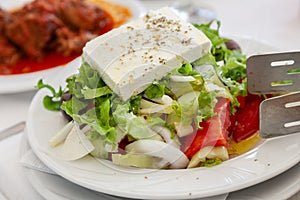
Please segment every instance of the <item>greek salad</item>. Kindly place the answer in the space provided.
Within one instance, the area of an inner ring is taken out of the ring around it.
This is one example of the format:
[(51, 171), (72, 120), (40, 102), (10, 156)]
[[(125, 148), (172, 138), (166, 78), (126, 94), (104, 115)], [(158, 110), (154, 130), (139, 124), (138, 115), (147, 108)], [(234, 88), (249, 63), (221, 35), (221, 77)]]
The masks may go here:
[[(183, 22), (168, 10), (160, 10), (146, 15), (137, 22), (133, 22), (93, 40), (85, 47), (79, 72), (67, 78), (65, 88), (59, 88), (57, 92), (53, 87), (40, 80), (37, 85), (38, 89), (49, 88), (52, 93), (44, 97), (43, 103), (46, 108), (53, 111), (61, 111), (69, 121), (61, 130), (53, 135), (49, 142), (50, 146), (54, 148), (61, 147), (63, 159), (72, 161), (90, 155), (100, 159), (106, 159), (117, 165), (128, 167), (164, 169), (181, 169), (217, 165), (229, 159), (234, 155), (241, 153), (238, 148), (239, 144), (251, 146), (244, 141), (258, 141), (259, 104), (265, 97), (247, 94), (246, 57), (236, 42), (228, 38), (221, 37), (219, 32), (220, 26), (220, 21), (213, 21), (207, 24), (191, 24)], [(117, 56), (113, 62), (103, 58)], [(179, 53), (178, 46), (182, 46), (185, 51)], [(149, 73), (140, 73), (141, 65), (144, 71)], [(125, 49), (120, 54), (118, 49)], [(139, 70), (132, 65), (139, 65)], [(199, 55), (193, 51), (200, 51)], [(202, 38), (197, 42), (197, 37)], [(126, 41), (127, 37), (132, 40)]]

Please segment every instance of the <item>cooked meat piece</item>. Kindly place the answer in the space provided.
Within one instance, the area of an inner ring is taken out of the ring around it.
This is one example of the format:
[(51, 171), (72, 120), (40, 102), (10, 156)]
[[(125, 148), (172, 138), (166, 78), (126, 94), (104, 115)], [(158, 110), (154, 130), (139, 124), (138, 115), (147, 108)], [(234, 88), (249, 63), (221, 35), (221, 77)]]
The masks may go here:
[(61, 28), (56, 30), (56, 34), (57, 38), (55, 39), (54, 43), (56, 51), (66, 56), (70, 55), (74, 53), (80, 53), (86, 42), (97, 36), (88, 31), (82, 31), (84, 30), (78, 31), (73, 31), (69, 28), (67, 27), (63, 27)]
[(36, 0), (32, 2), (24, 5), (23, 9), (22, 7), (23, 12), (34, 11), (32, 10), (39, 11), (44, 11), (48, 12), (55, 13), (57, 5), (58, 4), (60, 0)]
[(9, 21), (5, 26), (5, 34), (9, 40), (13, 42), (16, 45), (22, 48), (23, 51), (28, 55), (36, 59), (42, 58), (43, 54), (43, 50), (48, 42), (51, 38), (55, 30), (59, 25), (60, 21), (53, 13), (43, 12), (39, 10), (36, 10), (25, 12), (22, 9), (20, 12), (16, 12), (11, 15)]
[(0, 65), (12, 65), (16, 64), (19, 59), (21, 56), (21, 55), (17, 48), (10, 43), (9, 42), (7, 39), (0, 34)]
[(12, 44), (9, 41), (4, 35), (4, 27), (6, 22), (9, 15), (8, 13), (0, 8), (0, 65), (3, 65), (8, 66), (16, 64), (16, 63), (19, 59), (21, 55), (17, 48)]
[(0, 32), (2, 32), (5, 22), (4, 20), (5, 16), (5, 12), (0, 8)]
[(9, 13), (5, 11), (0, 8), (0, 33), (2, 33), (4, 29), (5, 23), (7, 23), (8, 18), (9, 14)]
[(93, 4), (87, 2), (83, 0), (61, 0), (58, 6), (58, 10), (57, 11), (62, 20), (68, 25), (69, 25), (74, 28), (78, 29), (91, 30), (91, 31), (100, 29), (107, 26), (107, 24), (111, 24), (111, 17), (103, 10), (97, 6)]

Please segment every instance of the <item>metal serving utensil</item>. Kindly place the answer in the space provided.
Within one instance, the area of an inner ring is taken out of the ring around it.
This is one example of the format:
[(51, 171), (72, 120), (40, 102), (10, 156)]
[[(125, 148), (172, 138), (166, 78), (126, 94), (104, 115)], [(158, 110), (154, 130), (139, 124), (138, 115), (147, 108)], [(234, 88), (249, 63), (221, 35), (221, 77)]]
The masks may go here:
[(23, 129), (24, 131), (25, 125), (25, 121), (20, 121), (22, 122), (19, 122), (5, 129), (0, 131), (0, 142), (1, 140), (16, 134), (22, 131)]
[(287, 52), (285, 53), (255, 55), (248, 58), (247, 63), (247, 70), (248, 92), (255, 94), (275, 94), (276, 96), (263, 101), (260, 106), (260, 135), (262, 138), (266, 138), (286, 135), (296, 133), (300, 133), (300, 92), (295, 92), (300, 90), (300, 52)]

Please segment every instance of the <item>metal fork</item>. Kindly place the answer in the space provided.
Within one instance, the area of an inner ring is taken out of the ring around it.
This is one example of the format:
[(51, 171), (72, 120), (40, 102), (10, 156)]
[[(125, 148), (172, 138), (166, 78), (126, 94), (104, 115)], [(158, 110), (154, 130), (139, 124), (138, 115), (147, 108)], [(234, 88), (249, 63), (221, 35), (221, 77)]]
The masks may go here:
[(247, 70), (248, 92), (255, 94), (275, 94), (275, 97), (264, 100), (260, 106), (260, 137), (266, 138), (287, 135), (287, 134), (300, 133), (300, 91), (300, 79), (300, 52), (286, 52), (283, 53), (255, 55), (248, 58), (247, 63)]

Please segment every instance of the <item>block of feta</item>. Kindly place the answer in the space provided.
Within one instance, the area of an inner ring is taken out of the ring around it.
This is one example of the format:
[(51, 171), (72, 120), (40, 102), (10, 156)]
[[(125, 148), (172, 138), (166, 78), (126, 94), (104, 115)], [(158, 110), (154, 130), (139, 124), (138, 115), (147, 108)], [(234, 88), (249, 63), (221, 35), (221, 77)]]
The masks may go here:
[(179, 68), (183, 63), (192, 62), (206, 54), (211, 50), (211, 43), (204, 33), (196, 28), (191, 24), (181, 19), (173, 9), (168, 7), (165, 7), (157, 10), (150, 11), (142, 17), (126, 24), (94, 39), (87, 43), (83, 50), (83, 59), (99, 72), (105, 83), (118, 95), (125, 101), (146, 89), (154, 80), (159, 80), (169, 72), (175, 68)]

